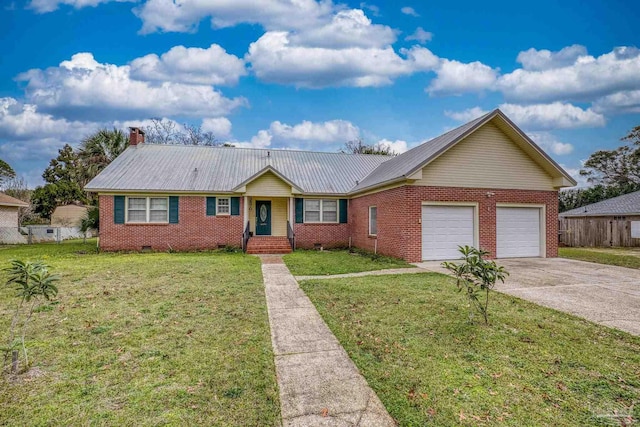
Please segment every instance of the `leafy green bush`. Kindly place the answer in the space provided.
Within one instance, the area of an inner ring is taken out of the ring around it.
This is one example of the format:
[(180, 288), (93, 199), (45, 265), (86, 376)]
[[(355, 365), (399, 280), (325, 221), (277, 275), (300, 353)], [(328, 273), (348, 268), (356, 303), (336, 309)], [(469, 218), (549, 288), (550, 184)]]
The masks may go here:
[[(13, 287), (17, 291), (16, 296), (19, 300), (10, 327), (8, 344), (5, 350), (5, 362), (19, 343), (23, 351), (25, 370), (29, 365), (28, 357), (25, 343), (25, 337), (29, 321), (43, 298), (48, 301), (57, 295), (58, 290), (54, 283), (59, 280), (59, 276), (50, 274), (47, 265), (41, 262), (26, 262), (18, 260), (10, 260), (11, 266), (4, 269), (9, 277), (6, 284)], [(21, 330), (20, 339), (16, 339), (17, 330)]]

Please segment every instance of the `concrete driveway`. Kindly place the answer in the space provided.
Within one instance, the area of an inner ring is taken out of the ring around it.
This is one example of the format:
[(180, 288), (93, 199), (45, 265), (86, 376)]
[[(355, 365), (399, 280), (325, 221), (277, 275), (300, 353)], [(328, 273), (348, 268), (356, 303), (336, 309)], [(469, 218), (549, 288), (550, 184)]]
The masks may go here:
[[(622, 330), (640, 336), (640, 270), (559, 258), (524, 258), (520, 259), (505, 259), (497, 261), (509, 271), (510, 275), (504, 284), (499, 283), (495, 288), (499, 291), (549, 307), (573, 314), (604, 325)], [(448, 272), (440, 267), (439, 262), (425, 262), (416, 264), (420, 267), (440, 272)]]

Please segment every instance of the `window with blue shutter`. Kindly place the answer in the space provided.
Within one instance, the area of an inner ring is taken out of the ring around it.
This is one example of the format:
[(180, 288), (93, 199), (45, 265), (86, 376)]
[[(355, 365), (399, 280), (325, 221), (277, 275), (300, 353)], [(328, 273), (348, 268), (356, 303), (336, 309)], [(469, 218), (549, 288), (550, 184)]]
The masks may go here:
[(340, 199), (339, 202), (339, 222), (342, 223), (347, 223), (348, 221), (348, 200), (346, 199)]
[(124, 224), (125, 220), (125, 196), (114, 196), (114, 224)]
[(230, 215), (235, 216), (239, 216), (240, 214), (240, 197), (231, 197), (231, 203)]
[(209, 216), (215, 216), (216, 214), (216, 197), (206, 197), (206, 215)]
[(170, 196), (169, 199), (169, 223), (174, 223), (174, 224), (179, 222), (179, 197), (177, 196)]
[(295, 223), (303, 223), (304, 198), (296, 198), (295, 201)]

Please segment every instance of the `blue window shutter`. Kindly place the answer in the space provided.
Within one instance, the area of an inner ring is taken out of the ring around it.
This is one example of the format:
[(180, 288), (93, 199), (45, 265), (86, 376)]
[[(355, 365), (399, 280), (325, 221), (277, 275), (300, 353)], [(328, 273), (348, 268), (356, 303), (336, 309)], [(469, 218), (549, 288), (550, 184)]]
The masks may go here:
[(342, 223), (347, 223), (348, 221), (348, 200), (346, 199), (340, 199), (339, 202), (339, 222)]
[(303, 214), (304, 206), (304, 199), (302, 198), (296, 198), (295, 201), (295, 223), (303, 223), (303, 218), (304, 218)]
[(169, 199), (169, 223), (178, 223), (179, 221), (179, 197), (177, 196), (170, 196)]
[(215, 216), (216, 214), (216, 197), (206, 197), (206, 215), (209, 216)]
[(231, 197), (230, 204), (230, 214), (233, 216), (239, 216), (240, 214), (240, 197)]
[(125, 196), (114, 196), (114, 224), (124, 224), (125, 220)]

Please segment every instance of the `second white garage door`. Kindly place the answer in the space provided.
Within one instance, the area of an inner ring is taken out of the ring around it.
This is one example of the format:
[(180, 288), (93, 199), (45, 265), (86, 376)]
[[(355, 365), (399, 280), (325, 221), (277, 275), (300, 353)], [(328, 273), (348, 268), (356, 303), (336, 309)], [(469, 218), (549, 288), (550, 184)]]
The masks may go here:
[(474, 206), (450, 206), (431, 205), (422, 207), (422, 260), (439, 260), (458, 259), (461, 255), (458, 250), (459, 245), (463, 246), (467, 245), (471, 246), (475, 245), (474, 238), (475, 234), (474, 229)]
[(517, 207), (498, 207), (496, 212), (497, 230), (496, 243), (497, 247), (496, 254), (497, 258), (524, 257), (536, 257), (541, 256), (541, 225), (540, 221), (541, 213), (541, 208)]

